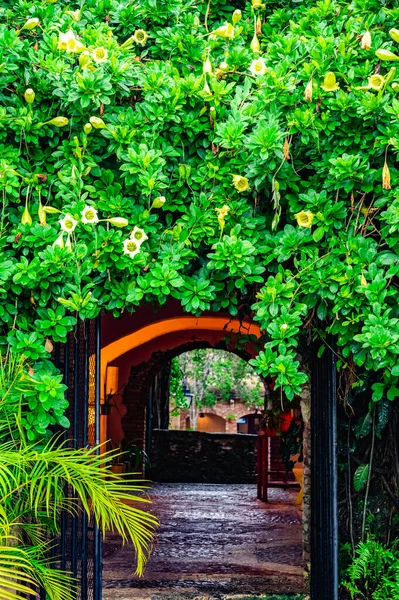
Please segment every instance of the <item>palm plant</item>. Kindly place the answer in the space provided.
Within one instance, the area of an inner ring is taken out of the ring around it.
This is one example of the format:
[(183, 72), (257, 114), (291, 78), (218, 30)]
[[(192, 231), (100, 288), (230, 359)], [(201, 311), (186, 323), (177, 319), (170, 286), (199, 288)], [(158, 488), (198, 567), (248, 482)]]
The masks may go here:
[[(55, 437), (42, 444), (27, 442), (21, 423), (24, 407), (24, 390), (33, 384), (31, 375), (25, 372), (24, 360), (9, 356), (0, 362), (0, 597), (5, 600), (18, 600), (35, 595), (38, 587), (44, 588), (49, 600), (69, 600), (74, 597), (74, 583), (68, 574), (57, 569), (48, 561), (49, 536), (57, 534), (60, 513), (65, 510), (74, 515), (79, 511), (85, 511), (105, 533), (110, 530), (117, 531), (125, 541), (131, 540), (136, 554), (136, 573), (141, 575), (151, 549), (153, 533), (158, 521), (151, 514), (137, 507), (138, 503), (150, 503), (149, 497), (143, 495), (144, 486), (141, 482), (123, 479), (110, 472), (109, 466), (115, 456), (114, 452), (98, 453), (99, 448), (73, 450)], [(67, 497), (66, 490), (69, 485), (73, 493)]]

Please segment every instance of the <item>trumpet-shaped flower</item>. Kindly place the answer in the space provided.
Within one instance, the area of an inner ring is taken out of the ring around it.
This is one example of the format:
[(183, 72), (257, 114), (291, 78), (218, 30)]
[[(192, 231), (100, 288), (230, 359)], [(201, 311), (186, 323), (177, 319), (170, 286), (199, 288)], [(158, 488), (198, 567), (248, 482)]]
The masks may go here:
[(216, 39), (217, 37), (234, 39), (234, 36), (235, 32), (234, 27), (233, 25), (229, 23), (225, 23), (225, 24), (216, 29), (217, 30), (212, 31), (210, 35), (211, 39)]
[(59, 35), (58, 48), (60, 50), (64, 50), (68, 53), (74, 53), (83, 52), (86, 48), (80, 41), (76, 39), (75, 34), (70, 28), (64, 35), (61, 31)]
[(144, 241), (148, 239), (148, 237), (142, 229), (136, 226), (135, 226), (130, 236), (130, 239), (135, 241), (137, 244), (141, 245)]
[(209, 73), (210, 75), (212, 72), (212, 65), (210, 61), (209, 57), (207, 57), (203, 64), (203, 74)]
[(296, 214), (295, 213), (295, 217), (299, 226), (302, 227), (307, 228), (311, 228), (313, 220), (315, 215), (310, 211), (302, 211)]
[(225, 205), (224, 206), (220, 208), (216, 208), (215, 211), (217, 213), (217, 217), (218, 223), (222, 233), (224, 229), (225, 225), (225, 219), (230, 210), (230, 206)]
[(68, 213), (64, 216), (64, 218), (59, 220), (60, 225), (63, 232), (65, 232), (69, 234), (73, 232), (75, 229), (78, 223), (78, 221), (73, 218), (73, 216)]
[(108, 51), (106, 48), (102, 47), (97, 47), (99, 48), (94, 49), (92, 53), (93, 60), (98, 64), (104, 63), (107, 61), (108, 57)]
[(132, 258), (137, 255), (140, 251), (140, 243), (138, 243), (134, 240), (133, 240), (129, 238), (123, 241), (124, 250), (124, 254), (128, 255)]
[(144, 46), (146, 43), (149, 36), (147, 32), (145, 30), (141, 29), (137, 29), (134, 33), (132, 37), (133, 41), (137, 44)]
[(241, 20), (242, 16), (242, 12), (240, 9), (236, 9), (233, 13), (232, 18), (233, 25), (235, 25)]
[(375, 90), (381, 90), (383, 87), (385, 82), (385, 78), (382, 76), (377, 74), (369, 77), (368, 82), (368, 87)]
[(333, 72), (329, 72), (325, 75), (323, 83), (321, 86), (322, 89), (327, 92), (334, 91), (338, 89), (339, 89), (339, 84), (337, 83), (335, 74)]
[(31, 216), (27, 204), (22, 214), (21, 221), (22, 224), (27, 224), (31, 225), (33, 221)]
[(86, 205), (81, 213), (81, 220), (83, 224), (93, 224), (98, 223), (99, 219), (98, 218), (98, 214), (96, 209), (88, 205)]
[(79, 57), (79, 64), (81, 68), (85, 68), (90, 62), (90, 53), (86, 50), (84, 51), (83, 51)]
[(243, 192), (248, 190), (250, 186), (249, 185), (249, 179), (240, 175), (233, 175), (233, 184), (236, 190), (240, 192)]
[(250, 71), (253, 76), (261, 76), (265, 74), (266, 72), (266, 66), (263, 58), (261, 56), (260, 58), (253, 60), (249, 68)]

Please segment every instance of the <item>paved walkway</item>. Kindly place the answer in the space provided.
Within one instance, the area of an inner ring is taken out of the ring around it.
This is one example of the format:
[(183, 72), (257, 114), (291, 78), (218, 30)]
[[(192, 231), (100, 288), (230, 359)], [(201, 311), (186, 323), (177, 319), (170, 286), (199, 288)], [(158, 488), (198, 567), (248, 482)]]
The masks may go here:
[(161, 521), (156, 547), (148, 565), (144, 578), (138, 580), (133, 574), (133, 555), (131, 546), (122, 547), (119, 538), (110, 537), (105, 541), (104, 556), (104, 600), (172, 600), (237, 598), (241, 595), (280, 592), (299, 592), (303, 590), (301, 534), (300, 516), (293, 503), (296, 491), (270, 490), (271, 501), (266, 504), (256, 500), (255, 485), (157, 484), (152, 491), (153, 505), (152, 510)]

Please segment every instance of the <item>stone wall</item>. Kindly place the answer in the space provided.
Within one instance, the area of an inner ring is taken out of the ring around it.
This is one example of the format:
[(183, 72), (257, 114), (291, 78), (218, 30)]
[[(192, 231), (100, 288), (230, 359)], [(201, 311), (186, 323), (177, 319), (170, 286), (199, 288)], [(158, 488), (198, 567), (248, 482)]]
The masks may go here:
[(160, 482), (221, 483), (256, 483), (256, 435), (212, 433), (189, 431), (163, 430), (154, 430), (152, 434), (152, 441), (150, 458), (151, 466), (148, 476), (154, 481)]

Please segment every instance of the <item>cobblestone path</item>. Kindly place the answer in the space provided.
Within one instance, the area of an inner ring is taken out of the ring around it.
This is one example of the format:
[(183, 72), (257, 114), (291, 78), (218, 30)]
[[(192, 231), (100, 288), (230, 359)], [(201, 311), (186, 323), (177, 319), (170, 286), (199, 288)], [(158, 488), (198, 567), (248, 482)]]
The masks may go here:
[(276, 489), (270, 491), (271, 501), (266, 504), (256, 500), (256, 488), (250, 485), (156, 484), (151, 494), (153, 501), (152, 510), (161, 522), (155, 549), (149, 563), (144, 577), (140, 580), (133, 575), (133, 557), (131, 545), (122, 546), (118, 537), (107, 537), (104, 549), (104, 600), (217, 600), (269, 593), (303, 591), (301, 528), (300, 516), (293, 502), (296, 492)]

